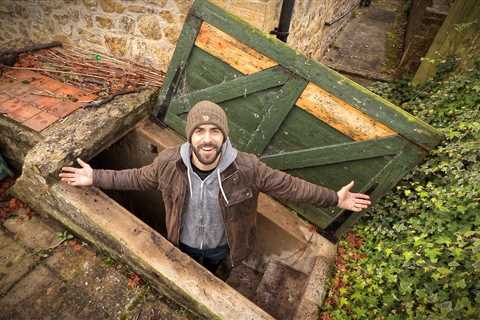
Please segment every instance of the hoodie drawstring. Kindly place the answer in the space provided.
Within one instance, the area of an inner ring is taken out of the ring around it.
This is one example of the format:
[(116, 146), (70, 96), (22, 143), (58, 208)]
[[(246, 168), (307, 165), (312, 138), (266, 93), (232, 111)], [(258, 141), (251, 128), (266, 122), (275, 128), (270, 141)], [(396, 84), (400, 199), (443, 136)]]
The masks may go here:
[(229, 202), (227, 198), (223, 189), (221, 181), (220, 172), (219, 170), (215, 170), (217, 171), (217, 174), (219, 186), (220, 189), (224, 199), (227, 205), (229, 204)]
[(187, 167), (187, 173), (189, 185), (190, 193), (190, 197), (193, 198), (192, 183), (191, 178), (190, 167)]

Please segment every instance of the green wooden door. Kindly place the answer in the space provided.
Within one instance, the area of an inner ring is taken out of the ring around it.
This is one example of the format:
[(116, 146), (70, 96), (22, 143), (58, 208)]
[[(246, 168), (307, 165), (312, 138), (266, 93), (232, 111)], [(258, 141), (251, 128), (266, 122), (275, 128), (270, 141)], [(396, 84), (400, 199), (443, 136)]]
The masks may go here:
[[(348, 79), (320, 64), (306, 58), (283, 43), (264, 34), (206, 1), (195, 1), (185, 23), (166, 76), (165, 83), (159, 96), (154, 114), (179, 133), (184, 134), (186, 114), (197, 101), (209, 100), (219, 104), (228, 114), (232, 142), (239, 150), (254, 153), (269, 165), (314, 183), (324, 185), (336, 190), (354, 179), (355, 183), (354, 191), (369, 193), (373, 199), (377, 200), (390, 190), (410, 169), (421, 161), (429, 150), (439, 142), (440, 136), (433, 128)], [(361, 216), (337, 209), (322, 209), (303, 204), (288, 203), (288, 205), (305, 218), (320, 227), (340, 235)]]

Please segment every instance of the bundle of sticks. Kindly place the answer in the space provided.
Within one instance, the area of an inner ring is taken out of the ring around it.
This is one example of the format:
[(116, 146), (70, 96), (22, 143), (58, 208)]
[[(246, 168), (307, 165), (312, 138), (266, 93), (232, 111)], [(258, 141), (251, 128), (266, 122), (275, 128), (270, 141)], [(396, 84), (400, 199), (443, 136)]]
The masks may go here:
[(126, 59), (121, 59), (110, 56), (104, 53), (96, 52), (92, 50), (75, 47), (55, 47), (20, 54), (13, 67), (4, 67), (10, 69), (23, 69), (35, 71), (85, 90), (100, 97), (107, 97), (121, 93), (126, 93), (138, 91), (146, 87), (161, 87), (165, 76), (164, 72)]

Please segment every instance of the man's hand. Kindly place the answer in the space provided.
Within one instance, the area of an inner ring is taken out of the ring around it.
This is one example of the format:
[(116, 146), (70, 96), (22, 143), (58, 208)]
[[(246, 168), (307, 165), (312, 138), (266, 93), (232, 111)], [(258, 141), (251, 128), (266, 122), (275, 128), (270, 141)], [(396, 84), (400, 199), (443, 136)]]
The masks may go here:
[(79, 158), (77, 158), (77, 161), (82, 168), (66, 167), (62, 167), (62, 171), (59, 175), (62, 181), (74, 186), (91, 186), (93, 183), (93, 171), (91, 167), (86, 163)]
[(353, 181), (343, 187), (337, 192), (338, 198), (338, 202), (337, 206), (344, 209), (350, 210), (355, 212), (359, 212), (364, 209), (368, 208), (371, 203), (370, 198), (368, 195), (360, 193), (354, 193), (350, 192), (350, 191), (354, 184), (354, 181)]

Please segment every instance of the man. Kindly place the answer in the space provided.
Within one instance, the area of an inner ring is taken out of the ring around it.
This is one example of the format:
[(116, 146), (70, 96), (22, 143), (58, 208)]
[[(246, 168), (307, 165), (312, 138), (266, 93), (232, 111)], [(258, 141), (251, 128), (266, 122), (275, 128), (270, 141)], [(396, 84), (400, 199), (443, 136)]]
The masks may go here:
[(193, 106), (187, 117), (186, 132), (187, 142), (179, 146), (162, 151), (151, 164), (141, 168), (116, 171), (112, 170), (94, 170), (87, 164), (78, 158), (81, 168), (64, 167), (60, 174), (61, 180), (75, 186), (88, 186), (93, 185), (106, 189), (129, 190), (159, 190), (162, 194), (166, 211), (167, 239), (213, 273), (217, 271), (221, 264), (229, 269), (244, 259), (252, 252), (255, 241), (257, 200), (259, 192), (264, 192), (276, 198), (293, 201), (310, 203), (320, 207), (336, 206), (357, 212), (370, 206), (370, 201), (367, 195), (349, 192), (353, 185), (353, 181), (337, 192), (305, 181), (269, 167), (263, 163), (254, 155), (237, 151), (230, 143), (227, 116), (221, 107), (209, 101), (202, 101)]

